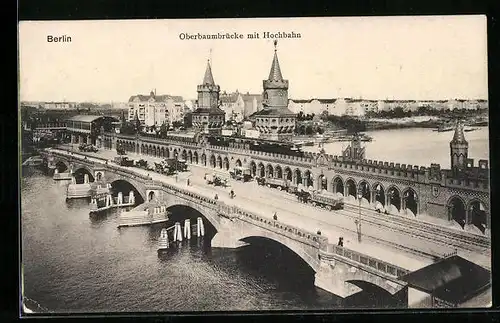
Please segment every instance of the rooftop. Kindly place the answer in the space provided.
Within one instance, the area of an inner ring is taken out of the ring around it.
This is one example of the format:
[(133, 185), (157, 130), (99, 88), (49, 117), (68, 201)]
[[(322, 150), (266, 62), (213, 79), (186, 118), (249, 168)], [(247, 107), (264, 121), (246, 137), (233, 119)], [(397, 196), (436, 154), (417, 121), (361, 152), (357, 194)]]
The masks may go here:
[(86, 122), (90, 123), (100, 118), (111, 118), (116, 120), (114, 121), (118, 121), (118, 119), (114, 117), (105, 116), (99, 115), (77, 115), (67, 119), (67, 121), (73, 121)]
[(250, 117), (265, 116), (279, 116), (284, 115), (289, 116), (287, 115), (293, 116), (297, 115), (291, 111), (287, 108), (283, 108), (281, 109), (263, 109), (252, 114)]
[(406, 281), (410, 287), (426, 292), (442, 300), (456, 304), (459, 304), (468, 300), (481, 292), (491, 284), (491, 272), (465, 259), (455, 255), (403, 276), (401, 280)]
[(201, 114), (205, 113), (214, 114), (224, 114), (225, 116), (225, 112), (221, 109), (217, 107), (215, 108), (206, 109), (204, 108), (198, 108), (192, 112), (194, 113), (192, 114)]

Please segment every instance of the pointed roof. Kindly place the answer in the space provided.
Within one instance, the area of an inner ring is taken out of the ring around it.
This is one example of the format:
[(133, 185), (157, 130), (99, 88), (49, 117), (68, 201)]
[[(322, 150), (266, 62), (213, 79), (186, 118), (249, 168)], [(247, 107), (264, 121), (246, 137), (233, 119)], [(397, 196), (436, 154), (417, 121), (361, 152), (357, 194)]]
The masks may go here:
[(452, 142), (457, 143), (467, 143), (466, 139), (465, 141), (464, 130), (464, 126), (462, 122), (458, 121), (457, 122), (455, 128), (455, 132), (453, 137)]
[[(268, 80), (275, 81), (282, 81), (283, 79), (281, 72), (278, 58), (277, 53), (277, 49), (275, 48), (275, 51), (273, 60), (269, 76)], [(277, 42), (275, 40), (275, 45), (276, 47)]]
[(203, 82), (204, 86), (206, 84), (211, 85), (215, 85), (215, 84), (212, 73), (211, 69), (210, 60), (208, 60), (207, 65), (207, 66), (204, 77)]

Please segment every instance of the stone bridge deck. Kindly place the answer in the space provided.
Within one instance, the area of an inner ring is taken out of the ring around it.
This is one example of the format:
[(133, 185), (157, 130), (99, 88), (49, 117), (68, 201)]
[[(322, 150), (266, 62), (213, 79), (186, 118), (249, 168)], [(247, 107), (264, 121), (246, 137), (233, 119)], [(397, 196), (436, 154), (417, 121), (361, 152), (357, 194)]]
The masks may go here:
[[(52, 154), (64, 159), (70, 159), (87, 167), (91, 168), (106, 169), (142, 181), (146, 187), (160, 187), (165, 192), (172, 196), (183, 199), (189, 204), (213, 210), (218, 216), (223, 215), (219, 221), (238, 221), (257, 228), (262, 232), (269, 231), (288, 240), (313, 248), (317, 251), (314, 255), (304, 253), (301, 255), (316, 271), (320, 271), (321, 262), (334, 260), (338, 262), (356, 266), (362, 270), (367, 270), (386, 280), (402, 283), (398, 281), (398, 277), (408, 272), (409, 270), (394, 264), (366, 254), (359, 250), (353, 250), (336, 246), (329, 241), (327, 237), (309, 231), (280, 221), (275, 221), (266, 216), (262, 216), (256, 208), (250, 210), (234, 205), (229, 204), (221, 200), (216, 200), (212, 197), (213, 191), (191, 186), (185, 186), (185, 182), (177, 183), (172, 178), (157, 174), (145, 175), (146, 171), (136, 168), (128, 168), (110, 164), (107, 158), (85, 156), (78, 154), (71, 154), (67, 151), (51, 150)], [(164, 177), (162, 181), (152, 179), (151, 175)], [(378, 253), (371, 250), (372, 255)]]

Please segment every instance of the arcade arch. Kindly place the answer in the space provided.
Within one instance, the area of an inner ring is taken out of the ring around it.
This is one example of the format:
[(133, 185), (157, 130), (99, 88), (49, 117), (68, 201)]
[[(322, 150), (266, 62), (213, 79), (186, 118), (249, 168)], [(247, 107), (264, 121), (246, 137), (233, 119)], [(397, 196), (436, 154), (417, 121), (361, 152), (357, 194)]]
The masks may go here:
[(345, 183), (346, 197), (351, 196), (357, 198), (357, 190), (355, 181), (351, 178), (348, 178)]
[(265, 177), (265, 168), (263, 164), (261, 163), (259, 163), (257, 167), (257, 176), (263, 178), (261, 177)]
[(303, 185), (308, 188), (312, 186), (313, 186), (313, 180), (311, 171), (307, 170), (304, 172)]
[(373, 202), (377, 204), (379, 204), (378, 203), (384, 207), (386, 203), (385, 198), (385, 190), (383, 186), (379, 183), (375, 183), (373, 186), (372, 191), (373, 189)]
[(401, 210), (401, 194), (399, 190), (396, 186), (389, 186), (387, 190), (387, 202), (388, 206), (392, 205), (393, 206), (399, 211)]
[(295, 184), (302, 184), (303, 180), (302, 182), (302, 174), (300, 170), (301, 169), (295, 169), (294, 174), (295, 180)]
[(372, 202), (371, 199), (371, 191), (370, 186), (368, 182), (364, 180), (361, 180), (358, 185), (358, 194), (362, 196), (360, 197), (363, 198), (367, 200), (370, 204)]
[(251, 175), (254, 177), (258, 176), (257, 175), (257, 166), (255, 162), (253, 161), (251, 161), (250, 165)]
[(407, 188), (403, 193), (403, 198), (402, 202), (403, 202), (402, 208), (406, 210), (408, 210), (412, 212), (412, 214), (416, 216), (419, 212), (418, 207), (418, 198), (417, 194), (414, 189), (410, 188)]
[(465, 204), (463, 200), (458, 196), (452, 196), (448, 201), (447, 206), (448, 210), (448, 214), (449, 220), (453, 220), (457, 222), (462, 228), (464, 228), (466, 223), (466, 213)]
[(279, 179), (283, 178), (283, 172), (281, 166), (277, 165), (275, 168), (274, 173), (275, 173), (275, 177)]
[(333, 193), (337, 193), (343, 195), (344, 195), (344, 184), (342, 178), (339, 176), (337, 176), (333, 178), (332, 183), (332, 189)]
[(469, 204), (468, 211), (468, 222), (473, 225), (477, 227), (483, 234), (485, 231), (488, 227), (486, 205), (481, 201), (477, 199), (473, 199)]
[(273, 178), (274, 176), (274, 170), (272, 165), (270, 164), (269, 163), (266, 167), (267, 174), (266, 174), (268, 178)]

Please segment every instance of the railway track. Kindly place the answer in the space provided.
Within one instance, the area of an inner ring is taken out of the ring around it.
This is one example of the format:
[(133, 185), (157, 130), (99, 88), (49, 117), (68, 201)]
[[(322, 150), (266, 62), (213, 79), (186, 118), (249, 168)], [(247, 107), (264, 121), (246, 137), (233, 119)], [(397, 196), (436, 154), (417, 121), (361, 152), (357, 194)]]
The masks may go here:
[[(362, 221), (368, 221), (373, 224), (384, 225), (396, 229), (401, 232), (405, 232), (414, 236), (437, 242), (460, 249), (475, 252), (479, 252), (490, 255), (490, 249), (491, 245), (490, 241), (485, 237), (469, 234), (464, 234), (457, 232), (452, 229), (446, 229), (439, 226), (419, 221), (415, 221), (391, 215), (381, 214), (375, 211), (362, 207), (363, 211), (362, 216)], [(353, 205), (345, 204), (343, 209), (345, 210), (338, 212), (351, 217), (355, 217), (359, 208)]]

